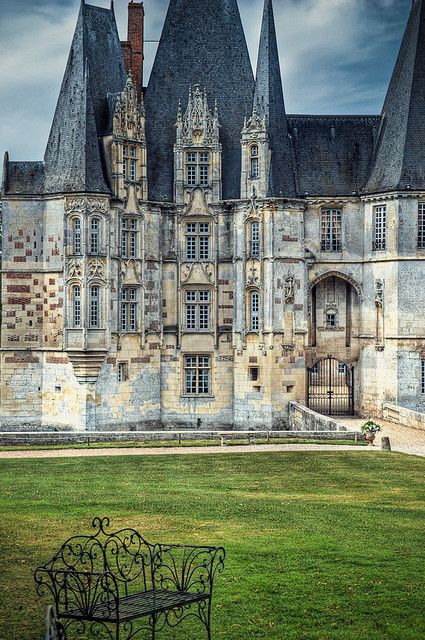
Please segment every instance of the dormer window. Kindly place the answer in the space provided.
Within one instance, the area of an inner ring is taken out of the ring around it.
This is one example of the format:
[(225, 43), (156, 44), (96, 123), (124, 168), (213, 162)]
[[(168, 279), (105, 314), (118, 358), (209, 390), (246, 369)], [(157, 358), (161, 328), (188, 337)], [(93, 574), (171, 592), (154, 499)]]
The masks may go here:
[(210, 153), (206, 151), (190, 151), (186, 153), (186, 184), (193, 187), (198, 186), (205, 187), (209, 186), (210, 180)]
[(257, 179), (259, 176), (259, 148), (257, 144), (253, 144), (250, 148), (250, 179)]
[(124, 180), (132, 182), (136, 182), (137, 178), (137, 156), (136, 147), (131, 145), (124, 145), (123, 150), (123, 174)]

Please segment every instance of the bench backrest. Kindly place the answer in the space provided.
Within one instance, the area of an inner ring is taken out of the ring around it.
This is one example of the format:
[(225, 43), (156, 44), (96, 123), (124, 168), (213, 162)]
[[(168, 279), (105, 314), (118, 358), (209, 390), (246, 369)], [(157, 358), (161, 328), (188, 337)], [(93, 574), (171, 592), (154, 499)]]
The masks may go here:
[(94, 518), (92, 525), (95, 530), (92, 536), (74, 536), (66, 541), (45, 567), (48, 571), (74, 573), (109, 573), (113, 575), (123, 595), (126, 595), (132, 591), (145, 591), (151, 589), (153, 584), (152, 571), (153, 546), (149, 543), (136, 531), (132, 529), (124, 529), (114, 532), (108, 532), (109, 521), (107, 518)]

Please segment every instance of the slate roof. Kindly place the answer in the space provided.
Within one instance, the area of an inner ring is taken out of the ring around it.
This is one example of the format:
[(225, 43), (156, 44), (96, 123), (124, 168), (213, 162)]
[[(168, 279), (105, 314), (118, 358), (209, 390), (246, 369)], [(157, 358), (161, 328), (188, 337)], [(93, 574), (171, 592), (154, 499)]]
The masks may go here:
[(217, 99), (219, 108), (220, 134), (223, 150), (223, 199), (240, 198), (241, 160), (241, 133), (245, 116), (251, 116), (254, 81), (250, 60), (236, 0), (171, 0), (145, 96), (149, 191), (151, 200), (173, 200), (173, 149), (178, 105), (180, 100), (184, 111), (187, 105), (189, 87), (198, 84), (206, 89), (210, 106)]
[(110, 189), (107, 182), (104, 159), (100, 146), (100, 137), (108, 132), (109, 116), (107, 94), (122, 91), (126, 80), (126, 75), (117, 28), (113, 11), (90, 5), (82, 2), (76, 28), (45, 155), (46, 176), (45, 187), (47, 193), (64, 192), (97, 192), (108, 193)]
[(265, 117), (268, 125), (269, 145), (271, 151), (268, 196), (277, 196), (284, 194), (288, 196), (294, 196), (296, 191), (294, 174), (292, 146), (288, 131), (283, 92), (272, 0), (265, 0), (260, 38), (256, 75), (254, 98), (254, 105), (259, 115)]
[(22, 194), (27, 194), (40, 195), (44, 193), (44, 188), (45, 168), (43, 162), (10, 162), (5, 163), (3, 179), (4, 181), (4, 192), (15, 195)]
[(379, 192), (408, 189), (423, 189), (425, 185), (425, 156), (424, 152), (425, 130), (425, 3), (421, 0), (414, 0), (408, 23), (382, 111), (383, 123), (375, 160), (371, 175), (366, 187), (367, 192)]
[(335, 196), (340, 195), (351, 195), (355, 192), (360, 193), (367, 181), (373, 156), (375, 142), (381, 122), (381, 116), (322, 116), (288, 115), (289, 132), (293, 140), (297, 175), (297, 191), (300, 196), (309, 195)]

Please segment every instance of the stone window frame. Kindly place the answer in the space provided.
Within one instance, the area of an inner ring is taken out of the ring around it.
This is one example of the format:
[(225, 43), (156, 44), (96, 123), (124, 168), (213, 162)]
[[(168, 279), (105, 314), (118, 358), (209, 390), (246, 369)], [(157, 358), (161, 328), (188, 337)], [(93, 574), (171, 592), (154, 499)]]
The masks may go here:
[[(213, 226), (210, 217), (208, 220), (197, 218), (199, 219), (185, 219), (183, 232), (184, 238), (184, 257), (185, 261), (195, 261), (206, 262), (211, 261), (211, 259), (213, 248)], [(202, 250), (206, 249), (202, 245), (202, 239), (208, 239), (207, 243), (208, 247), (207, 255), (202, 255)], [(190, 238), (194, 240), (193, 247), (193, 252), (189, 254), (189, 248), (188, 239)], [(201, 231), (201, 225), (208, 225), (208, 231)], [(188, 230), (188, 225), (195, 225), (195, 229), (193, 232)]]
[[(70, 328), (79, 330), (83, 328), (83, 290), (82, 283), (76, 280), (70, 282), (68, 286), (69, 294), (69, 312), (68, 316), (69, 324)], [(75, 295), (77, 288), (79, 291), (78, 300), (76, 299)], [(78, 324), (76, 321), (76, 317), (80, 318), (79, 319)], [(77, 300), (79, 304), (76, 304)]]
[[(102, 216), (98, 213), (93, 213), (88, 220), (88, 254), (92, 256), (101, 255), (104, 253), (103, 248), (103, 239), (104, 227), (103, 220)], [(99, 224), (96, 231), (93, 227), (93, 223), (96, 222)]]
[[(259, 220), (252, 220), (248, 222), (248, 254), (250, 258), (257, 259), (260, 257), (261, 251), (261, 229)], [(254, 229), (257, 229), (257, 233), (255, 234)]]
[(372, 244), (372, 251), (383, 251), (387, 249), (387, 204), (382, 204), (373, 206), (373, 227), (372, 231), (373, 235)]
[[(130, 285), (121, 287), (119, 306), (120, 313), (119, 320), (120, 331), (124, 333), (137, 333), (140, 329), (141, 322), (140, 313), (141, 306), (140, 301), (140, 293), (141, 287), (139, 286)], [(127, 297), (128, 292), (135, 292), (134, 297), (135, 298)], [(124, 293), (126, 294), (126, 298), (123, 297)], [(126, 312), (123, 314), (123, 309)]]
[(257, 288), (250, 288), (247, 293), (247, 313), (248, 317), (247, 319), (248, 329), (249, 333), (253, 333), (260, 334), (260, 309), (261, 303), (260, 290)]
[[(120, 254), (123, 259), (136, 259), (140, 257), (140, 226), (139, 221), (136, 217), (129, 215), (125, 215), (121, 218), (120, 235)], [(128, 222), (128, 229), (127, 227)]]
[[(207, 333), (212, 331), (213, 324), (214, 320), (213, 315), (214, 308), (213, 301), (213, 287), (205, 285), (187, 285), (182, 290), (182, 309), (183, 313), (182, 324), (186, 333)], [(204, 307), (207, 309), (208, 325), (201, 328), (203, 321), (205, 311)], [(189, 312), (194, 319), (193, 326), (188, 326), (192, 323), (188, 323)], [(208, 293), (208, 300), (201, 300), (201, 293)], [(195, 293), (194, 299), (189, 301), (187, 293)], [(190, 313), (189, 307), (193, 309)]]
[[(336, 331), (339, 327), (339, 314), (337, 306), (334, 304), (327, 304), (324, 313), (324, 330), (329, 331)], [(334, 321), (331, 321), (331, 317), (333, 317)]]
[[(92, 330), (98, 330), (103, 328), (103, 303), (104, 293), (102, 283), (95, 281), (90, 283), (88, 290), (88, 328)], [(93, 294), (94, 289), (98, 290), (97, 301)]]
[[(69, 220), (70, 238), (70, 255), (77, 256), (83, 255), (83, 222), (82, 217), (77, 215), (73, 215)], [(77, 222), (79, 226), (78, 233), (77, 232)]]
[(423, 356), (422, 356), (420, 361), (421, 363), (421, 394), (424, 395), (425, 395), (425, 357)]
[[(182, 396), (188, 398), (196, 398), (203, 399), (213, 397), (213, 391), (212, 387), (214, 378), (213, 373), (213, 354), (200, 352), (182, 353), (182, 366), (183, 370), (182, 381)], [(204, 374), (207, 370), (207, 387), (203, 386), (205, 382)], [(192, 372), (191, 381), (188, 376), (189, 372)], [(191, 391), (188, 384), (191, 384)], [(201, 359), (207, 359), (207, 361)], [(195, 374), (193, 378), (193, 373)]]
[(192, 188), (198, 187), (205, 188), (211, 187), (212, 169), (212, 155), (211, 150), (204, 148), (191, 148), (189, 149), (185, 149), (183, 156), (184, 170), (184, 186)]
[(322, 207), (320, 211), (320, 216), (321, 226), (320, 230), (321, 238), (320, 236), (321, 251), (325, 253), (342, 253), (342, 231), (343, 211), (343, 207)]
[(138, 146), (132, 142), (128, 142), (123, 144), (123, 177), (125, 182), (133, 183), (133, 184), (137, 182), (138, 175)]
[(259, 146), (257, 142), (255, 142), (249, 145), (249, 175), (250, 179), (258, 179), (260, 174), (259, 165)]
[(126, 361), (121, 361), (117, 363), (117, 377), (118, 383), (122, 383), (128, 380), (129, 379), (128, 366), (128, 362)]
[(419, 250), (425, 250), (425, 201), (418, 201), (418, 219), (417, 242), (417, 246)]

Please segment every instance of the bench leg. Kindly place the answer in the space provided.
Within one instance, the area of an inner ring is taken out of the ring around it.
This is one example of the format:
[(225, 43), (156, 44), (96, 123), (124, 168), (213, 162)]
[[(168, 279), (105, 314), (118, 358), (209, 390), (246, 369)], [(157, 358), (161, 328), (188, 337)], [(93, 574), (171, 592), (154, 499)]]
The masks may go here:
[(156, 640), (156, 622), (157, 618), (155, 614), (154, 614), (150, 617), (151, 633), (151, 640)]

